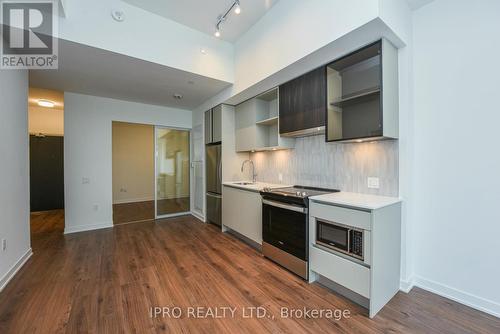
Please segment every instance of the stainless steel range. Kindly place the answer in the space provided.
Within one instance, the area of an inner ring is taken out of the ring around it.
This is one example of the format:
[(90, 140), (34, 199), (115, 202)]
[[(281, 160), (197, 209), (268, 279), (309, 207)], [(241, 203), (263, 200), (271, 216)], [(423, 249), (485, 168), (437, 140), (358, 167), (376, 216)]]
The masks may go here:
[(262, 251), (265, 256), (305, 279), (308, 280), (308, 217), (309, 197), (334, 192), (338, 192), (340, 190), (297, 186), (273, 189), (264, 188), (261, 192), (263, 207), (262, 206), (263, 240)]

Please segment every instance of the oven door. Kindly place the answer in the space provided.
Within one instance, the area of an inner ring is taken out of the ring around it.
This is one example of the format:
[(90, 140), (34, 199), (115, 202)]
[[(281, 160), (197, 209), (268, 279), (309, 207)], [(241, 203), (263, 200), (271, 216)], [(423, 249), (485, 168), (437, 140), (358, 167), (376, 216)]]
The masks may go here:
[(307, 208), (296, 205), (290, 204), (264, 199), (262, 211), (263, 217), (262, 221), (263, 225), (263, 241), (276, 247), (302, 260), (307, 261)]
[(350, 237), (350, 229), (344, 226), (316, 219), (316, 243), (323, 246), (346, 253), (350, 252), (349, 251)]

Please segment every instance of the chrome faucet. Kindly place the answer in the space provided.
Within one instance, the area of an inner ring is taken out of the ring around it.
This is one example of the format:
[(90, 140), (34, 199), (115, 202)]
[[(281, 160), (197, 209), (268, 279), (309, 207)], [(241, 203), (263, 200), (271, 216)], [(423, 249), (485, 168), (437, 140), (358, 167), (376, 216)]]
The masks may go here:
[(247, 162), (251, 163), (252, 167), (252, 182), (254, 183), (256, 182), (256, 178), (257, 174), (255, 173), (255, 169), (254, 162), (252, 160), (248, 160), (248, 159), (244, 161), (243, 162), (241, 168), (241, 172), (243, 172), (244, 167)]

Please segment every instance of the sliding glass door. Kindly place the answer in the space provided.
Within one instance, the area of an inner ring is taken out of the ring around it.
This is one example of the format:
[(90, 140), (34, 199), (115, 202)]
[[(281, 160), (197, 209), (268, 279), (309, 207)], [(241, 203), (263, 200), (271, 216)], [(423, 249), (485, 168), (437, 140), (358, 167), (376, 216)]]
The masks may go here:
[(183, 214), (190, 211), (190, 132), (186, 130), (168, 128), (156, 127), (155, 131), (156, 151), (156, 196), (155, 201), (156, 217), (159, 218)]

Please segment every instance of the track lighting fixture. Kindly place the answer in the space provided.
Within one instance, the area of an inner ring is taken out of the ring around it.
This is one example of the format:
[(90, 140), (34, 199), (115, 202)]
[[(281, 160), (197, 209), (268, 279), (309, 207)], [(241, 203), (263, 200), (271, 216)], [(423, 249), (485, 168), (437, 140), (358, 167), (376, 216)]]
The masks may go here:
[(241, 13), (240, 0), (235, 0), (233, 3), (225, 13), (221, 15), (217, 18), (217, 22), (215, 28), (215, 34), (214, 32), (215, 37), (220, 37), (221, 33), (220, 29), (221, 25), (226, 19), (229, 13), (234, 9), (234, 13), (238, 15)]

